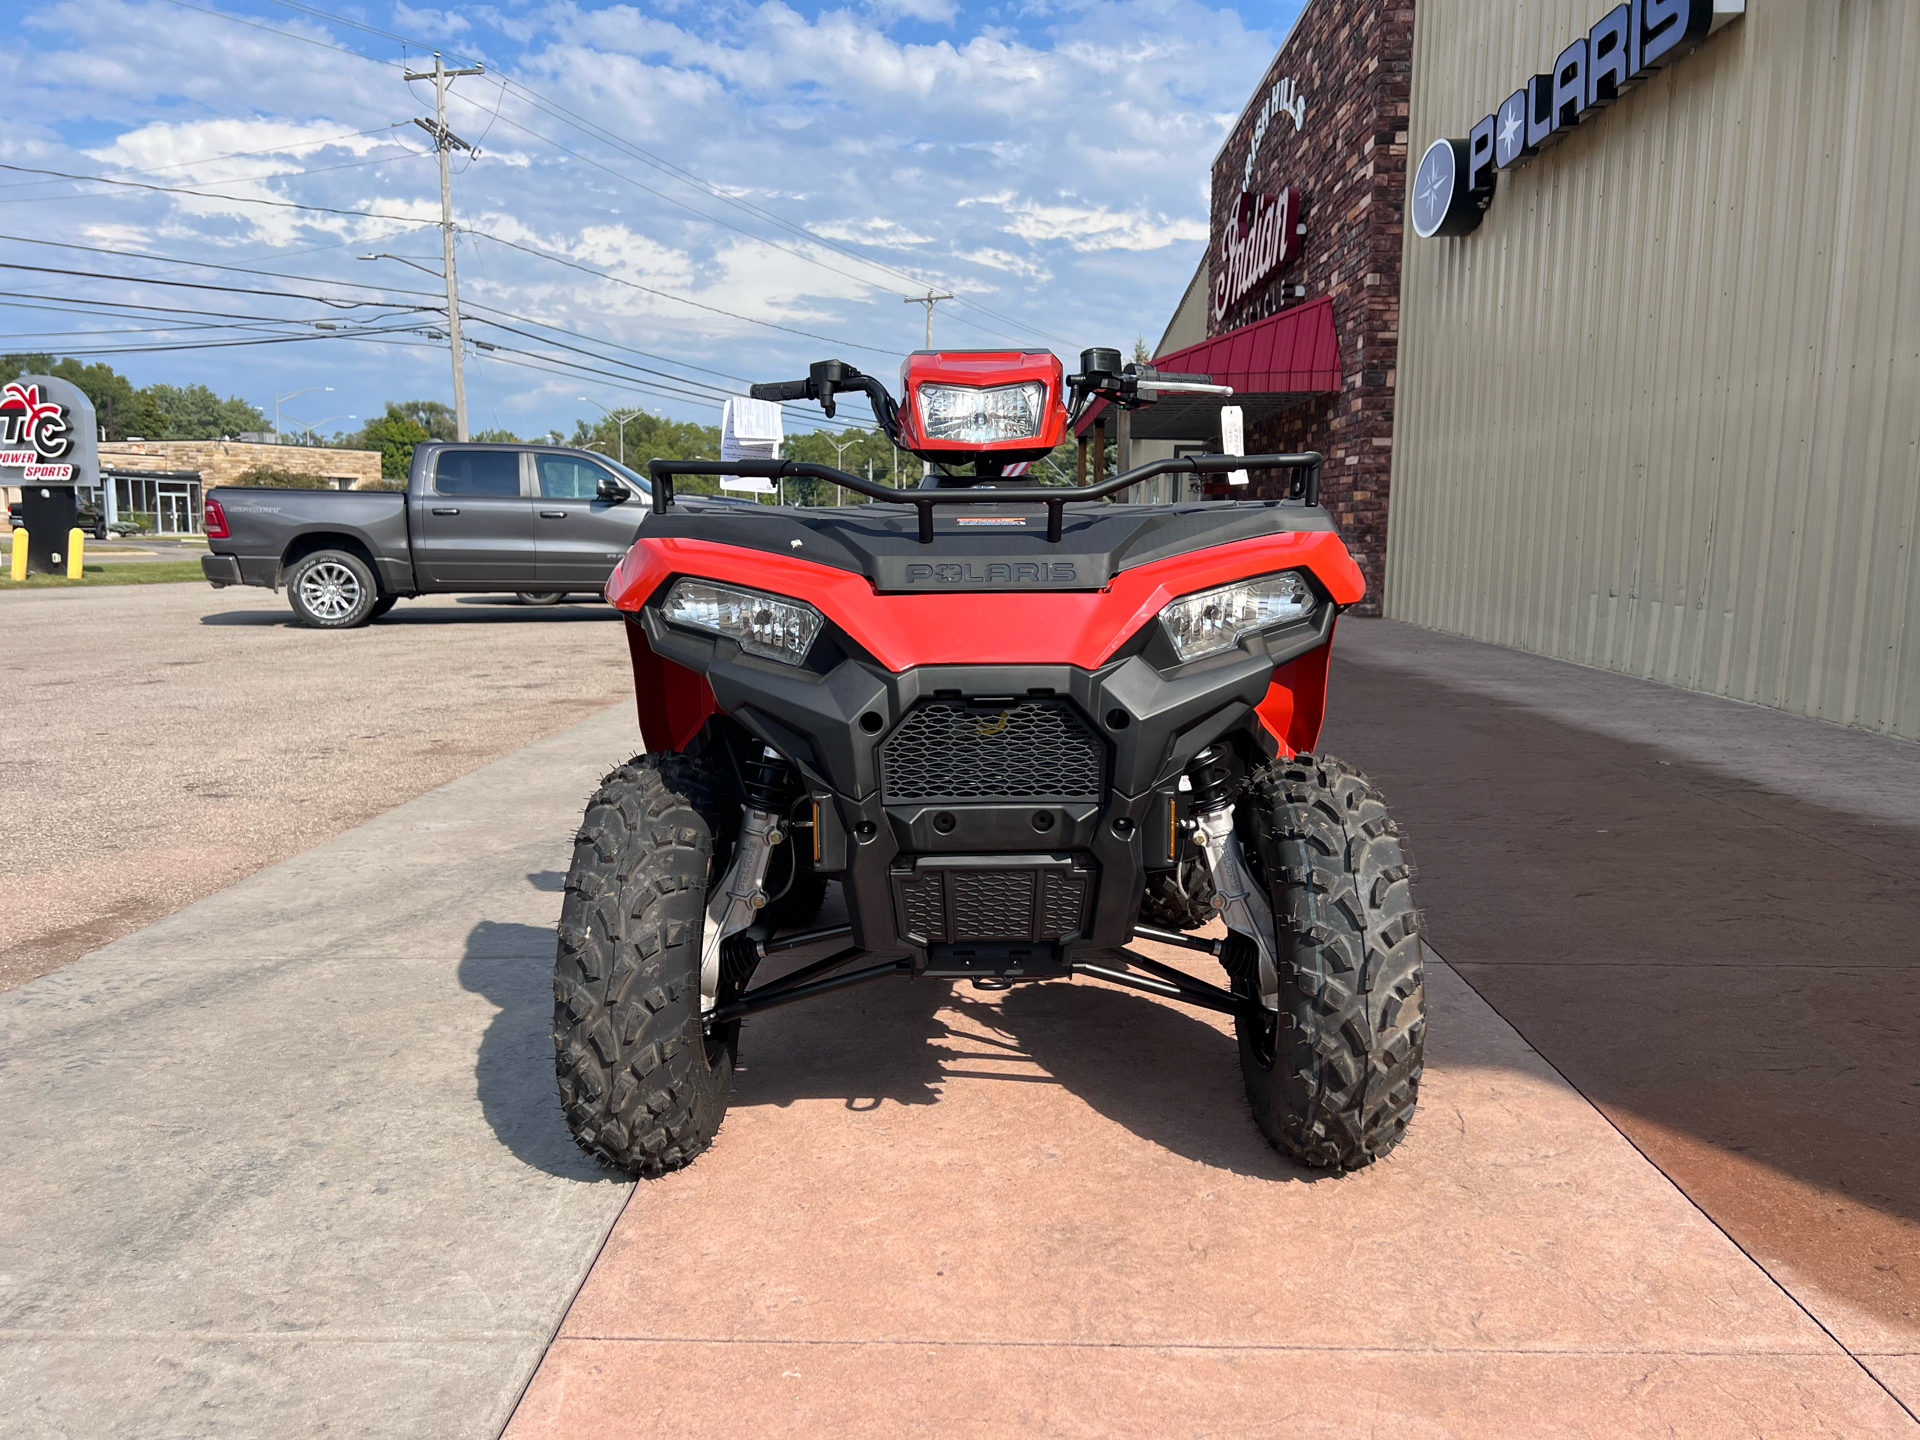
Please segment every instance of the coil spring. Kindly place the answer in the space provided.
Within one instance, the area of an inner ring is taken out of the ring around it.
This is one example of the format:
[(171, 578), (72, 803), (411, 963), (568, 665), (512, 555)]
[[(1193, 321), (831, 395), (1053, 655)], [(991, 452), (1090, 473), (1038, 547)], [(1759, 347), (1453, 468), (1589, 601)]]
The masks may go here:
[(747, 761), (743, 768), (743, 786), (747, 803), (752, 808), (783, 814), (790, 805), (798, 786), (794, 767), (774, 749), (763, 746), (759, 754)]
[(1242, 773), (1240, 762), (1231, 750), (1218, 746), (1208, 746), (1197, 754), (1186, 772), (1191, 785), (1191, 807), (1196, 814), (1220, 809), (1233, 801), (1238, 792)]

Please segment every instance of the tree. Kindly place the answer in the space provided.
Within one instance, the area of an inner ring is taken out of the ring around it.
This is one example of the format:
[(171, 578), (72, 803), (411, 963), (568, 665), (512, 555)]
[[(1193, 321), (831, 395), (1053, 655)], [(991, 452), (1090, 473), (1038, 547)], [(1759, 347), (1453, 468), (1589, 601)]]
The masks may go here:
[(351, 439), (353, 448), (372, 449), (380, 452), (382, 477), (402, 480), (408, 475), (415, 446), (434, 437), (400, 405), (389, 401), (383, 415), (371, 421)]
[(131, 381), (104, 362), (85, 364), (71, 357), (56, 361), (52, 355), (41, 352), (0, 355), (0, 383), (27, 374), (45, 374), (68, 380), (86, 394), (95, 407), (97, 423), (105, 428), (109, 440), (132, 438), (162, 438), (165, 425), (147, 392), (136, 390)]
[(412, 421), (424, 431), (427, 438), (443, 441), (456, 440), (455, 414), (451, 407), (439, 401), (415, 399), (394, 404), (390, 402), (386, 408), (389, 417), (397, 413)]
[(271, 423), (259, 408), (236, 396), (223, 400), (205, 384), (192, 384), (182, 387), (155, 383), (140, 392), (149, 398), (162, 423), (160, 439), (220, 439), (251, 431), (257, 432), (269, 429)]

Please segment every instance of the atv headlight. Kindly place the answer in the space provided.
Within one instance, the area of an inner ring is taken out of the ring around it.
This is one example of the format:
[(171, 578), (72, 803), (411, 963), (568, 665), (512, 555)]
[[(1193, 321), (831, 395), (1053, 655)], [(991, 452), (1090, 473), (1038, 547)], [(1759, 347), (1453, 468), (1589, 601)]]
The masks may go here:
[(805, 603), (750, 590), (685, 577), (674, 584), (660, 609), (665, 620), (718, 634), (736, 641), (747, 653), (793, 665), (802, 664), (824, 621), (821, 613)]
[(1246, 635), (1312, 614), (1317, 600), (1299, 571), (1289, 571), (1244, 581), (1184, 597), (1167, 605), (1158, 615), (1180, 661), (1185, 662), (1230, 650)]
[(921, 428), (926, 439), (957, 443), (977, 444), (1037, 438), (1043, 427), (1047, 386), (1039, 381), (987, 388), (922, 383), (916, 391)]

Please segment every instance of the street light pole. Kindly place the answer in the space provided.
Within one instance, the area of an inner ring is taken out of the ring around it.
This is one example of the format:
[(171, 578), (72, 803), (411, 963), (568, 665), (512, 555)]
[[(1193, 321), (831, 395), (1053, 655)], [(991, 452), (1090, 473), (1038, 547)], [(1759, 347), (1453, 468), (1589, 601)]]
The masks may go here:
[[(828, 436), (826, 442), (834, 447), (836, 455), (835, 468), (843, 468), (843, 460), (844, 452), (859, 442), (859, 436), (843, 443)], [(842, 489), (836, 482), (836, 506), (844, 503)], [(871, 462), (869, 462), (869, 479), (871, 479)]]
[(619, 437), (619, 461), (624, 467), (624, 426), (646, 412), (639, 410), (616, 412), (589, 397), (582, 395), (577, 397), (581, 402), (592, 404), (601, 409), (617, 425)]
[(484, 74), (484, 66), (448, 71), (440, 54), (435, 52), (432, 72), (403, 72), (407, 81), (431, 79), (435, 82), (436, 102), (435, 122), (415, 121), (434, 136), (439, 158), (444, 265), (454, 397), (456, 439), (464, 443), (469, 437), (463, 369), (463, 352), (455, 264), (454, 226), (451, 207), (450, 156), (455, 147), (472, 152), (473, 147), (448, 129), (446, 117), (446, 94), (448, 82), (455, 77)]
[(281, 405), (284, 400), (294, 398), (300, 395), (318, 391), (331, 392), (334, 387), (323, 386), (319, 387), (309, 387), (284, 394), (274, 393), (274, 430), (275, 444), (279, 443), (281, 432), (280, 421)]

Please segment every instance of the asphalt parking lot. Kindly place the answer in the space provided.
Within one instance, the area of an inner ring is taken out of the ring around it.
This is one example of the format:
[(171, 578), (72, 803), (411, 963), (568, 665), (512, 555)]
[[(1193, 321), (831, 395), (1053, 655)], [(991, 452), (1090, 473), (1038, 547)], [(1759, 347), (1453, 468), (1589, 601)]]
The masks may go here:
[(296, 628), (283, 597), (264, 590), (186, 584), (23, 591), (0, 597), (0, 743), (8, 760), (8, 802), (0, 808), (0, 989), (18, 984), (632, 693), (624, 642), (615, 613), (599, 603), (530, 610), (503, 596), (408, 601), (363, 631), (325, 633)]
[[(608, 703), (515, 747), (0, 997), (0, 1154), (13, 1189), (0, 1214), (0, 1435), (700, 1435), (725, 1422), (745, 1434), (1916, 1435), (1920, 1372), (1915, 1284), (1920, 983), (1910, 900), (1920, 876), (1920, 748), (1380, 622), (1347, 622), (1337, 645), (1326, 745), (1376, 774), (1409, 835), (1432, 952), (1429, 1072), (1409, 1140), (1383, 1163), (1344, 1178), (1303, 1173), (1267, 1150), (1244, 1111), (1231, 1039), (1215, 1019), (1088, 981), (985, 994), (940, 984), (887, 983), (768, 1013), (748, 1025), (734, 1107), (714, 1149), (684, 1173), (639, 1186), (588, 1165), (568, 1143), (553, 1100), (549, 1027), (552, 932), (572, 829), (593, 778), (637, 743), (616, 650)], [(472, 626), (456, 613), (413, 628), (450, 639), (502, 696), (531, 649), (618, 641), (592, 619)], [(268, 641), (354, 639), (277, 631), (256, 601)]]

